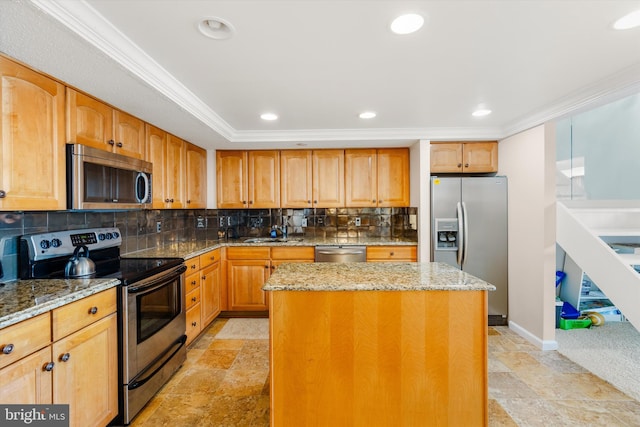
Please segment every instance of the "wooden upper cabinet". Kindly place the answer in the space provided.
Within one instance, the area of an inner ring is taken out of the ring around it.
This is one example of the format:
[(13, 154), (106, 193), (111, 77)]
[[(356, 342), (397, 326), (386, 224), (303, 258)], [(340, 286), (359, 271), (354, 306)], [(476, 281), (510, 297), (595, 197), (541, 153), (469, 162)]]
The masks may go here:
[(221, 209), (248, 208), (248, 153), (245, 151), (221, 151), (216, 151), (217, 203), (217, 208)]
[(145, 137), (144, 122), (136, 117), (118, 110), (114, 110), (114, 126), (115, 152), (135, 158), (144, 159), (145, 151), (144, 147)]
[(249, 208), (276, 208), (280, 207), (280, 172), (279, 151), (275, 150), (261, 150), (257, 151), (249, 151), (248, 156), (248, 184)]
[(345, 150), (346, 207), (398, 207), (409, 206), (409, 154), (407, 148), (395, 148), (393, 149), (365, 149)]
[(67, 87), (67, 100), (66, 104), (67, 116), (67, 142), (78, 143), (140, 159), (145, 159), (145, 125), (143, 121), (131, 115), (118, 110), (102, 102), (73, 89)]
[(498, 145), (497, 141), (491, 141), (481, 142), (469, 141), (467, 142), (461, 142), (431, 143), (430, 148), (431, 153), (430, 168), (430, 173), (490, 173), (498, 171)]
[(161, 209), (165, 207), (165, 177), (167, 150), (166, 146), (167, 142), (167, 133), (160, 129), (146, 123), (145, 129), (146, 139), (146, 160), (153, 164), (152, 185), (152, 207), (155, 209)]
[(184, 189), (185, 165), (185, 142), (181, 139), (167, 133), (167, 148), (165, 168), (165, 207), (170, 208), (185, 208)]
[(0, 122), (0, 164), (2, 168), (0, 175), (0, 210), (53, 210), (66, 208), (65, 175), (65, 87), (60, 83), (19, 64), (0, 56), (0, 95), (2, 118)]
[(207, 151), (190, 143), (185, 143), (185, 166), (186, 170), (185, 177), (185, 188), (186, 208), (206, 208), (206, 169)]
[(313, 164), (313, 188), (312, 192), (313, 196), (313, 207), (324, 208), (345, 207), (345, 155), (344, 150), (314, 150), (312, 158)]
[(407, 148), (399, 148), (397, 149), (377, 149), (377, 191), (378, 207), (408, 207), (410, 203), (409, 164), (409, 153)]
[(312, 207), (312, 150), (287, 150), (280, 153), (280, 184), (281, 208), (308, 208)]
[(346, 207), (377, 207), (377, 158), (375, 149), (361, 149), (349, 150), (345, 150), (345, 181)]

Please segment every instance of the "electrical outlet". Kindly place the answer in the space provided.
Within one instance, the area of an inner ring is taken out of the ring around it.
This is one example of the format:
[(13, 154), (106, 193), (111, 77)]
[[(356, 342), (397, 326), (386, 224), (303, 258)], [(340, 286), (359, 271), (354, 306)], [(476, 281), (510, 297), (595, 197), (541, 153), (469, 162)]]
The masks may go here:
[(232, 225), (231, 221), (231, 217), (229, 217), (231, 216), (227, 217), (227, 226), (231, 226)]
[(157, 221), (156, 224), (156, 232), (159, 233), (162, 231), (162, 225), (161, 221)]
[(224, 227), (224, 217), (222, 216), (220, 217), (219, 218), (219, 227)]
[(305, 217), (301, 219), (303, 220), (302, 221), (301, 226), (303, 227), (307, 227), (307, 218)]
[(197, 220), (196, 224), (196, 228), (205, 228), (205, 218), (203, 217), (198, 217)]
[(355, 226), (361, 226), (361, 219), (360, 217), (356, 217), (355, 220)]

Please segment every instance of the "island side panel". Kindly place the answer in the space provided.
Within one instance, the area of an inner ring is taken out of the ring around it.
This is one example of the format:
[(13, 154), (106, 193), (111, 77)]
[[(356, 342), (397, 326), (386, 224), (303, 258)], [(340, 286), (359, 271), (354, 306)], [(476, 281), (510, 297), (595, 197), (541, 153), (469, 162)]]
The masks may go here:
[(271, 422), (271, 426), (310, 425), (426, 425), (487, 425), (487, 291), (352, 291), (330, 292), (276, 291), (271, 293), (270, 306)]

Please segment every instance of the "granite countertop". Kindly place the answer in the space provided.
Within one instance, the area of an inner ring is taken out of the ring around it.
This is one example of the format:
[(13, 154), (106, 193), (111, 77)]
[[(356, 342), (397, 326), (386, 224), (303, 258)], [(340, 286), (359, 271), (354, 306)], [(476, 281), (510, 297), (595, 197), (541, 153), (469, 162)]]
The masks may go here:
[(444, 263), (404, 263), (288, 263), (280, 265), (272, 274), (262, 289), (266, 291), (413, 291), (436, 290), (459, 291), (495, 290), (495, 286), (480, 279)]
[(117, 279), (53, 279), (19, 280), (3, 283), (0, 287), (0, 328), (3, 328), (72, 302), (116, 286), (121, 282)]
[(252, 247), (294, 246), (302, 247), (326, 245), (343, 245), (347, 246), (351, 245), (378, 246), (395, 246), (417, 245), (417, 241), (408, 239), (396, 238), (382, 238), (378, 237), (360, 238), (331, 238), (309, 237), (300, 238), (291, 235), (286, 241), (268, 239), (258, 242), (245, 242), (249, 237), (242, 238), (235, 240), (217, 240), (182, 242), (178, 242), (161, 246), (156, 248), (143, 250), (123, 255), (124, 258), (132, 258), (139, 257), (146, 258), (169, 257), (178, 257), (186, 259), (201, 255), (212, 250), (223, 247), (235, 247), (239, 246)]

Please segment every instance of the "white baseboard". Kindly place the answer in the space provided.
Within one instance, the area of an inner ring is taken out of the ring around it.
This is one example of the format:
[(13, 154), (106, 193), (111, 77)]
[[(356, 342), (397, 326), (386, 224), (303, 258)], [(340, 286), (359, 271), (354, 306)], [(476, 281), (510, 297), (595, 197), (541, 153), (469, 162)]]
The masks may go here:
[(509, 321), (509, 328), (539, 348), (544, 351), (554, 350), (558, 350), (558, 344), (556, 340), (542, 340), (530, 332), (513, 321)]

